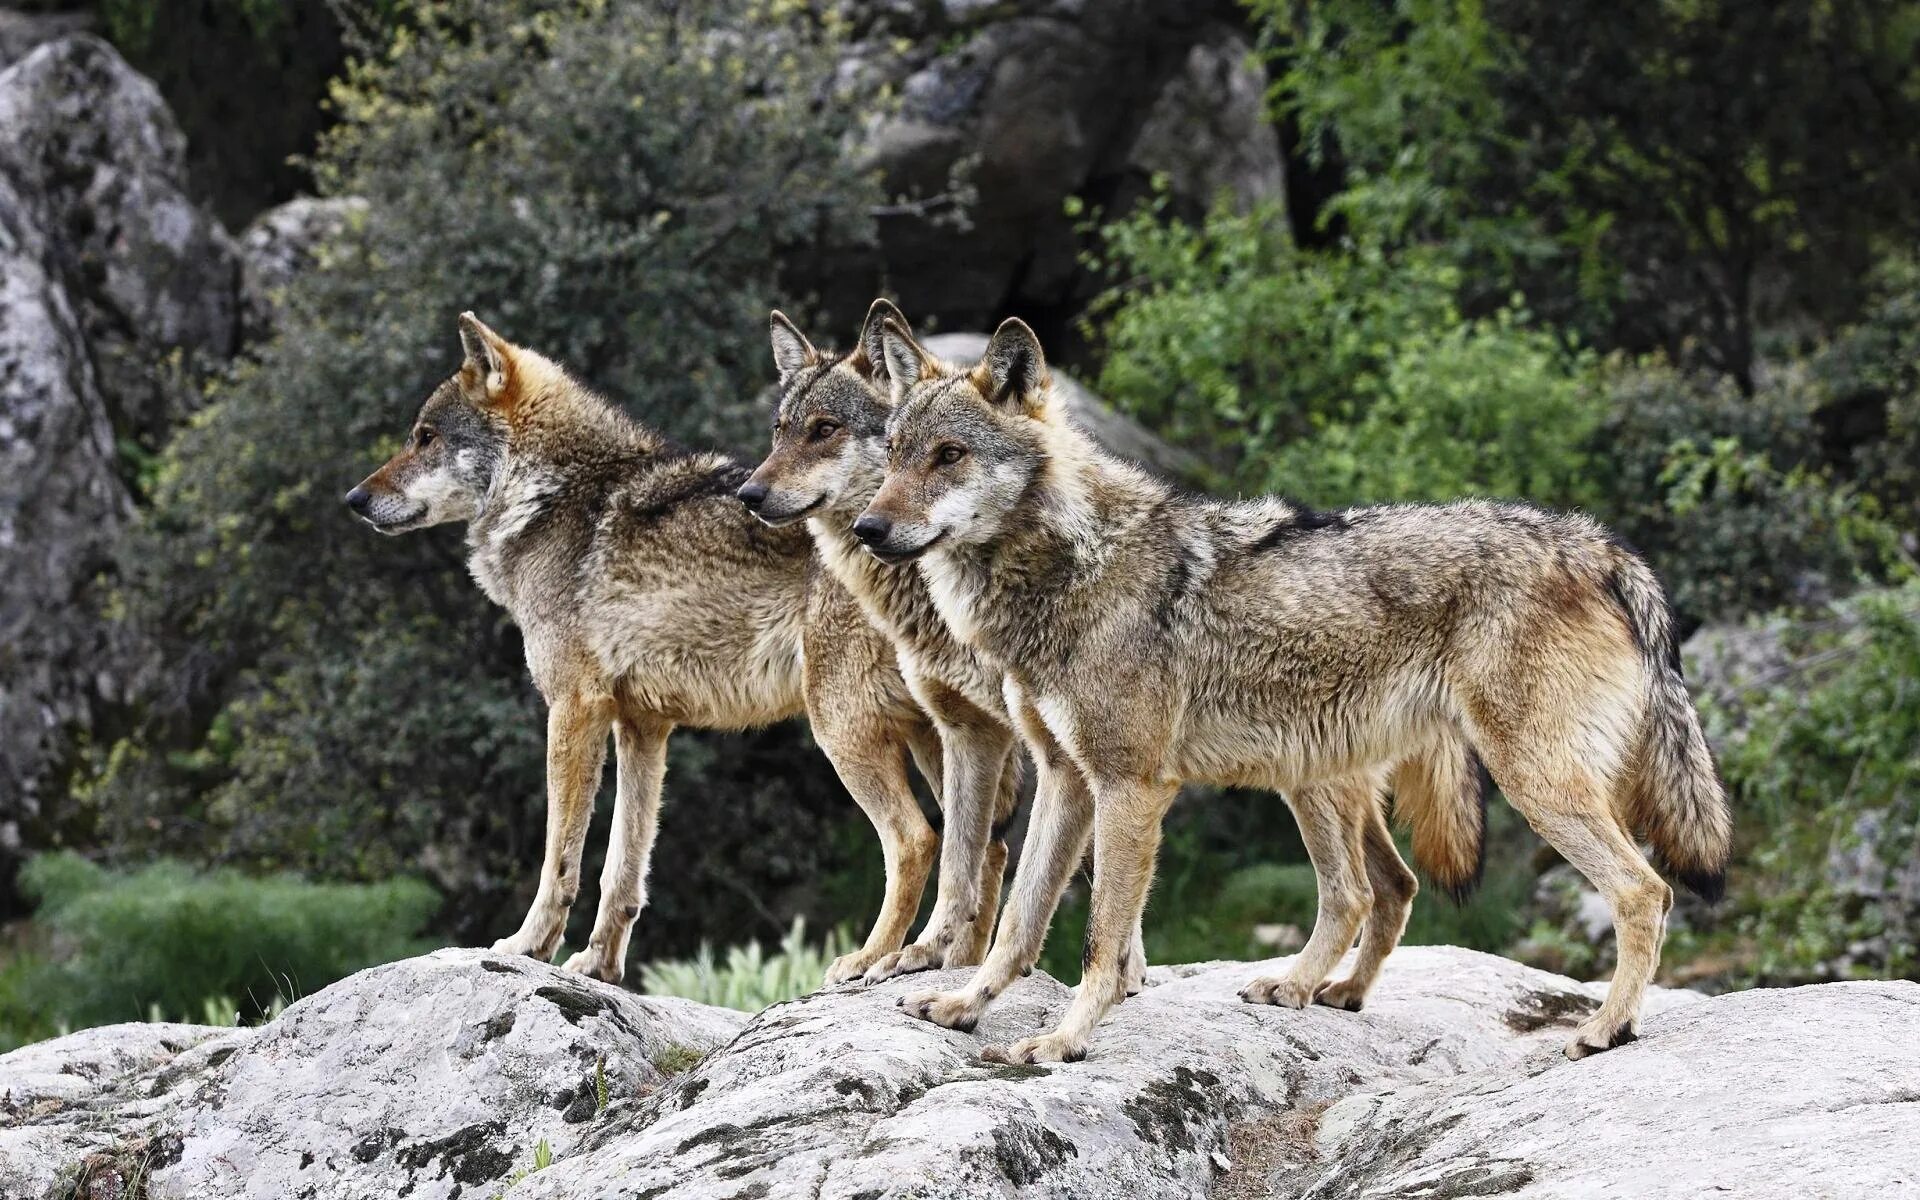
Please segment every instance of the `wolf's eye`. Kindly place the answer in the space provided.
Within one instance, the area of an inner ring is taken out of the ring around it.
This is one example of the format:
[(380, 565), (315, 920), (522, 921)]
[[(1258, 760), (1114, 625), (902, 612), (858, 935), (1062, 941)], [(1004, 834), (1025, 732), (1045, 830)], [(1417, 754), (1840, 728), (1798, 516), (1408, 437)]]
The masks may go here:
[(821, 420), (812, 425), (811, 434), (812, 439), (816, 441), (823, 441), (833, 436), (841, 427), (838, 423), (831, 420)]
[(956, 444), (946, 444), (939, 448), (936, 457), (937, 462), (941, 465), (952, 465), (958, 463), (967, 453), (967, 449), (963, 446)]
[(415, 433), (415, 450), (424, 450), (432, 443), (436, 435), (434, 430), (428, 427), (421, 427)]

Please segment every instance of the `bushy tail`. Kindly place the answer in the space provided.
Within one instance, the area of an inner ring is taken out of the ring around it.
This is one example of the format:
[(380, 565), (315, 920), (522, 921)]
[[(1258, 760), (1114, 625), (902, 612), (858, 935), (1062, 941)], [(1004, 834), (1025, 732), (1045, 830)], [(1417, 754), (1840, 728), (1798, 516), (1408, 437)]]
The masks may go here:
[(1690, 890), (1712, 903), (1722, 897), (1732, 845), (1731, 815), (1727, 798), (1684, 681), (1669, 606), (1654, 574), (1640, 558), (1623, 550), (1609, 583), (1646, 663), (1649, 679), (1649, 705), (1629, 786), (1628, 816), (1637, 835), (1651, 843), (1663, 868)]
[(1477, 755), (1464, 742), (1448, 740), (1398, 764), (1390, 775), (1395, 818), (1410, 828), (1414, 863), (1437, 886), (1448, 893), (1457, 904), (1464, 901), (1478, 885), (1484, 871), (1486, 798), (1490, 780)]

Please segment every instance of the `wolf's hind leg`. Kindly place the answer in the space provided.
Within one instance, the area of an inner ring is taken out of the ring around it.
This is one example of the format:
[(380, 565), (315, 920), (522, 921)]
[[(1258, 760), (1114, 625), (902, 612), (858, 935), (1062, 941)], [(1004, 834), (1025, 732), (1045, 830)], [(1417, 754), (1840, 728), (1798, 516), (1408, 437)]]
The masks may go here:
[(1288, 797), (1316, 872), (1319, 908), (1309, 940), (1284, 976), (1255, 978), (1239, 992), (1245, 1002), (1299, 1008), (1311, 1003), (1332, 970), (1352, 945), (1375, 901), (1365, 865), (1364, 832), (1369, 813), (1377, 814), (1377, 784), (1369, 778), (1311, 785)]
[(1324, 984), (1316, 995), (1316, 1003), (1359, 1012), (1376, 980), (1384, 962), (1402, 937), (1418, 887), (1417, 880), (1401, 858), (1393, 842), (1383, 814), (1376, 799), (1363, 827), (1363, 851), (1367, 878), (1374, 898), (1362, 931), (1359, 950), (1351, 973), (1345, 978)]
[(547, 777), (548, 807), (543, 864), (538, 889), (520, 929), (514, 935), (496, 942), (492, 948), (497, 953), (533, 956), (543, 961), (550, 960), (564, 937), (567, 916), (579, 888), (582, 850), (605, 757), (606, 742), (614, 706), (610, 695), (565, 696), (550, 702), (547, 743)]
[(570, 957), (564, 967), (614, 984), (622, 981), (631, 930), (647, 902), (647, 882), (666, 766), (666, 745), (672, 725), (652, 714), (624, 709), (614, 724), (617, 790), (607, 852), (600, 883), (600, 898), (594, 929), (587, 947)]
[(1672, 904), (1672, 890), (1650, 866), (1619, 821), (1601, 783), (1585, 772), (1569, 771), (1562, 777), (1511, 770), (1504, 774), (1496, 768), (1495, 777), (1504, 792), (1533, 828), (1588, 880), (1608, 903), (1615, 926), (1618, 963), (1606, 997), (1599, 1010), (1580, 1025), (1564, 1050), (1570, 1059), (1579, 1059), (1637, 1039), (1640, 1004), (1658, 966), (1666, 915)]

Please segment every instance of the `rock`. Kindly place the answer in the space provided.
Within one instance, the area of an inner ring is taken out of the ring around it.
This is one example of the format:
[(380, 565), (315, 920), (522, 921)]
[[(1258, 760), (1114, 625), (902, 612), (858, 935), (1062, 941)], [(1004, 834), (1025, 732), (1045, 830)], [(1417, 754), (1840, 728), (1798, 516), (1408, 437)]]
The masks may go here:
[(557, 1158), (572, 1152), (590, 1132), (667, 1086), (673, 1073), (732, 1038), (745, 1016), (680, 1000), (636, 996), (545, 965), (473, 951), (446, 951), (365, 971), (293, 1005), (265, 1027), (231, 1030), (131, 1025), (84, 1032), (0, 1057), (0, 1093), (17, 1119), (0, 1133), (0, 1197), (40, 1197), (91, 1160), (95, 1172), (118, 1168), (97, 1158), (129, 1143), (148, 1148), (125, 1168), (144, 1172), (146, 1197), (413, 1197), (422, 1200), (491, 1195), (545, 1143)]
[(273, 328), (282, 290), (299, 274), (313, 264), (321, 244), (338, 235), (367, 210), (367, 201), (357, 197), (300, 198), (267, 210), (250, 223), (239, 239), (243, 270), (242, 298), (246, 339), (250, 342), (269, 336)]
[[(1186, 450), (1172, 446), (1123, 413), (1116, 410), (1073, 377), (1055, 368), (1052, 372), (1056, 392), (1065, 399), (1070, 418), (1113, 454), (1145, 465), (1171, 478), (1196, 477), (1203, 469), (1198, 458)], [(984, 353), (989, 340), (986, 334), (954, 332), (923, 337), (922, 343), (931, 354), (962, 364), (976, 363)]]
[[(1230, 1178), (1313, 1168), (1310, 1116), (1346, 1098), (1462, 1079), (1508, 1087), (1535, 1074), (1578, 1075), (1558, 1046), (1603, 991), (1468, 950), (1411, 947), (1396, 953), (1366, 1013), (1254, 1008), (1234, 994), (1249, 976), (1278, 965), (1222, 963), (1154, 970), (1148, 990), (1116, 1009), (1084, 1064), (1008, 1068), (979, 1061), (984, 1043), (1010, 1040), (1058, 1019), (1069, 991), (1039, 973), (1015, 986), (973, 1035), (944, 1030), (901, 1013), (898, 995), (964, 979), (960, 972), (824, 993), (773, 1007), (753, 1018), (680, 1000), (638, 996), (531, 961), (459, 949), (370, 969), (300, 1001), (263, 1028), (227, 1030), (133, 1024), (88, 1031), (0, 1056), (0, 1196), (47, 1197), (79, 1176), (111, 1181), (144, 1172), (146, 1197), (477, 1197), (750, 1196), (1207, 1195), (1226, 1159)], [(1698, 996), (1655, 990), (1641, 1043), (1593, 1062), (1657, 1049)], [(1279, 1143), (1266, 1136), (1274, 1122), (1308, 1121)], [(553, 1165), (523, 1176), (544, 1140)]]
[(1273, 1192), (1322, 1200), (1352, 1197), (1499, 1195), (1512, 1198), (1585, 1196), (1778, 1198), (1895, 1195), (1920, 1186), (1920, 1069), (1920, 984), (1891, 982), (1833, 984), (1732, 994), (1672, 1011), (1652, 1023), (1640, 1042), (1567, 1069), (1517, 1070), (1371, 1091), (1336, 1103), (1322, 1115), (1313, 1145), (1317, 1166), (1278, 1173)]
[(836, 273), (861, 277), (822, 285), (844, 290), (863, 306), (884, 263), (886, 288), (897, 293), (906, 311), (979, 326), (1015, 309), (1032, 314), (1072, 311), (1094, 288), (1077, 259), (1081, 243), (1063, 203), (1072, 196), (1118, 213), (1145, 194), (1150, 175), (1165, 174), (1175, 202), (1186, 212), (1199, 212), (1223, 186), (1243, 205), (1282, 194), (1283, 172), (1277, 137), (1265, 121), (1265, 82), (1230, 7), (1179, 0), (1017, 0), (934, 4), (846, 3), (854, 37), (841, 76), (897, 95), (898, 107), (872, 125), (865, 146), (895, 201), (881, 212), (878, 261), (847, 256)]
[(184, 174), (185, 139), (156, 89), (98, 38), (79, 34), (43, 44), (0, 74), (0, 170), (17, 192), (27, 215), (45, 234), (51, 270), (68, 290), (101, 376), (101, 385), (117, 430), (158, 437), (183, 414), (174, 403), (180, 391), (155, 378), (163, 360), (175, 350), (224, 358), (237, 349), (239, 258), (230, 236), (189, 197)]
[(229, 236), (189, 199), (183, 174), (184, 139), (155, 89), (100, 39), (77, 34), (44, 42), (0, 72), (0, 857), (0, 888), (12, 877), (11, 860), (21, 843), (54, 840), (25, 832), (63, 819), (49, 804), (63, 793), (73, 730), (93, 726), (102, 709), (120, 701), (142, 655), (107, 624), (99, 576), (109, 565), (108, 545), (132, 511), (123, 447), (156, 448), (188, 408), (187, 360), (225, 357), (236, 348), (238, 258)]

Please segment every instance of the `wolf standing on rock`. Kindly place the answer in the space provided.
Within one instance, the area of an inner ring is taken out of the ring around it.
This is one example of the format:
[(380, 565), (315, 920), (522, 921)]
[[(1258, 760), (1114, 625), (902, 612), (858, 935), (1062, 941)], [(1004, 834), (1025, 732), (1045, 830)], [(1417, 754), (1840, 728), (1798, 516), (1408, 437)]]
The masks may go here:
[(1721, 890), (1732, 838), (1728, 806), (1680, 674), (1667, 603), (1648, 567), (1592, 520), (1478, 501), (1314, 512), (1277, 498), (1232, 503), (1187, 496), (1102, 453), (1061, 416), (1037, 338), (1016, 319), (997, 331), (979, 367), (959, 371), (929, 357), (899, 324), (882, 328), (883, 355), (894, 393), (886, 479), (853, 532), (883, 562), (918, 560), (936, 607), (954, 634), (1005, 667), (1007, 704), (1036, 758), (1078, 769), (1092, 792), (1042, 794), (992, 953), (962, 990), (903, 997), (908, 1010), (944, 1025), (966, 1029), (1036, 958), (1063, 885), (1091, 835), (1096, 871), (1082, 982), (1060, 1028), (995, 1053), (1022, 1062), (1081, 1059), (1097, 1022), (1121, 996), (1131, 932), (1145, 903), (1164, 813), (1185, 779), (1285, 791), (1317, 869), (1321, 907), (1311, 939), (1285, 976), (1250, 981), (1244, 1000), (1298, 1007), (1319, 1000), (1358, 1007), (1384, 949), (1365, 944), (1353, 978), (1328, 986), (1327, 977), (1369, 918), (1379, 844), (1368, 837), (1382, 785), (1413, 753), (1462, 739), (1477, 750), (1512, 803), (1604, 895), (1614, 916), (1620, 960), (1606, 1000), (1566, 1047), (1573, 1059), (1632, 1040), (1673, 894), (1634, 844), (1641, 833), (1684, 884), (1711, 898)]
[(905, 764), (909, 753), (935, 787), (941, 778), (940, 741), (901, 680), (888, 641), (870, 626), (851, 597), (818, 568), (805, 530), (769, 530), (748, 516), (733, 496), (748, 472), (723, 456), (682, 451), (626, 417), (540, 354), (510, 344), (468, 313), (459, 319), (466, 361), (424, 403), (402, 450), (347, 495), (348, 507), (374, 528), (389, 535), (452, 521), (467, 522), (470, 570), (489, 596), (509, 611), (523, 632), (529, 670), (548, 706), (546, 848), (536, 896), (520, 929), (493, 948), (546, 960), (558, 949), (580, 884), (581, 856), (611, 730), (615, 744), (619, 787), (591, 942), (565, 966), (613, 983), (622, 977), (630, 931), (643, 905), (664, 775), (666, 739), (675, 726), (741, 730), (808, 712), (816, 738), (880, 835), (887, 870), (886, 900), (865, 946), (832, 964), (829, 980), (851, 978), (902, 945), (917, 910), (938, 841), (911, 791)]

